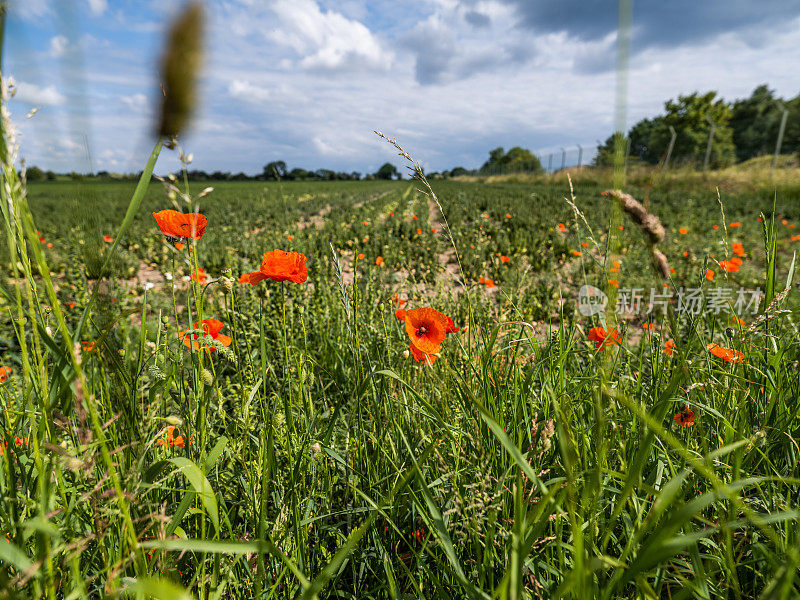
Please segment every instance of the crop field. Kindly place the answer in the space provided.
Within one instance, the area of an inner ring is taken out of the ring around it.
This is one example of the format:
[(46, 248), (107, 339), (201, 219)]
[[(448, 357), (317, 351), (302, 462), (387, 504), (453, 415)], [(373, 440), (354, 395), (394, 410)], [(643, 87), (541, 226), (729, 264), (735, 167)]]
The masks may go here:
[[(741, 186), (692, 185), (677, 178), (652, 186), (635, 178), (624, 188), (664, 225), (663, 239), (653, 240), (599, 179), (577, 171), (523, 181), (424, 181), (185, 183), (180, 174), (163, 182), (60, 182), (31, 184), (4, 207), (0, 349), (3, 442), (0, 475), (0, 598), (96, 598), (123, 594), (159, 598), (792, 598), (800, 594), (798, 505), (800, 445), (800, 337), (793, 262), (800, 245), (800, 189)], [(198, 239), (165, 236), (153, 214), (166, 209), (203, 214), (208, 224)], [(261, 261), (274, 248), (303, 255), (307, 274), (279, 276)], [(589, 315), (581, 299), (588, 291), (609, 304)]]

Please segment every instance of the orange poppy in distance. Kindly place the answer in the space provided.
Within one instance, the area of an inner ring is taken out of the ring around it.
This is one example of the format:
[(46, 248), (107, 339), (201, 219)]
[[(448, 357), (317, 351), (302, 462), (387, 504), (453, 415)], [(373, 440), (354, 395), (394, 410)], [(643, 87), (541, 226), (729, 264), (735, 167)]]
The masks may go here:
[(733, 253), (739, 257), (744, 257), (745, 253), (743, 246), (743, 244), (738, 242), (736, 242), (732, 244), (732, 249)]
[(502, 263), (509, 263), (510, 261), (510, 257), (504, 255), (500, 257), (501, 264)]
[(294, 252), (286, 252), (282, 250), (276, 249), (264, 253), (260, 269), (261, 270), (249, 273), (249, 283), (255, 285), (265, 279), (271, 279), (278, 282), (287, 281), (298, 283), (306, 282), (308, 274), (305, 255)]
[(742, 223), (740, 222), (733, 222), (728, 225), (732, 228), (741, 227)]
[(114, 239), (113, 237), (109, 235), (105, 235), (103, 238), (104, 242), (109, 243), (113, 243)]
[(185, 448), (185, 441), (183, 435), (179, 435), (175, 436), (175, 433), (180, 431), (174, 426), (167, 426), (167, 434), (165, 438), (160, 438), (156, 441), (157, 445), (166, 446), (168, 447), (177, 446), (181, 448)]
[(744, 359), (744, 353), (729, 348), (721, 347), (714, 343), (709, 343), (707, 346), (707, 350), (713, 355), (728, 362), (736, 362)]
[(607, 333), (603, 327), (598, 326), (591, 329), (590, 330), (587, 336), (587, 340), (596, 342), (595, 347), (596, 350), (602, 350), (609, 346), (619, 342), (619, 333), (617, 329), (613, 328)]
[(675, 352), (674, 348), (675, 344), (674, 340), (667, 340), (664, 345), (663, 352), (663, 353), (668, 355), (669, 356), (673, 356)]
[(208, 279), (208, 275), (203, 268), (198, 268), (192, 272), (191, 279), (196, 281), (201, 284), (205, 285)]
[(674, 415), (674, 422), (682, 427), (689, 427), (695, 424), (696, 420), (695, 413), (687, 406), (684, 410)]
[(232, 342), (231, 338), (220, 333), (221, 330), (225, 325), (219, 321), (211, 318), (202, 320), (202, 328), (200, 327), (200, 323), (194, 323), (192, 327), (183, 331), (179, 334), (182, 339), (183, 344), (189, 347), (193, 347), (196, 352), (202, 349), (209, 353), (217, 348), (212, 345), (201, 345), (199, 340), (200, 334), (191, 332), (195, 330), (201, 329), (205, 335), (209, 336), (214, 340), (218, 342), (225, 347), (229, 346)]
[(0, 368), (0, 384), (6, 382), (7, 378), (11, 375), (12, 371), (11, 367), (3, 366), (1, 367)]
[(181, 213), (175, 210), (167, 209), (153, 214), (161, 231), (165, 236), (179, 238), (186, 237), (198, 240), (206, 233), (207, 219), (204, 215), (197, 213)]

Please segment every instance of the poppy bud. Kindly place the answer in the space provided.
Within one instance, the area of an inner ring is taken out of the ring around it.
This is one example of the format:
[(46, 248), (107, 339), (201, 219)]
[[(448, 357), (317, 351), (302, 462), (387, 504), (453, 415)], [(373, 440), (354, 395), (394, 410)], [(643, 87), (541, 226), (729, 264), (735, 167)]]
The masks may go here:
[(230, 294), (233, 289), (233, 280), (227, 277), (221, 277), (220, 280), (221, 285), (224, 290), (226, 294)]
[(313, 455), (316, 456), (320, 453), (321, 449), (321, 445), (317, 442), (312, 445), (311, 448)]
[(214, 380), (212, 373), (206, 369), (203, 369), (201, 373), (201, 379), (203, 383), (207, 386), (213, 386)]
[(409, 350), (404, 350), (403, 354), (403, 358), (409, 358), (410, 354)]
[(182, 417), (181, 419), (180, 417), (173, 415), (166, 417), (165, 420), (168, 424), (177, 427), (181, 427), (183, 423)]

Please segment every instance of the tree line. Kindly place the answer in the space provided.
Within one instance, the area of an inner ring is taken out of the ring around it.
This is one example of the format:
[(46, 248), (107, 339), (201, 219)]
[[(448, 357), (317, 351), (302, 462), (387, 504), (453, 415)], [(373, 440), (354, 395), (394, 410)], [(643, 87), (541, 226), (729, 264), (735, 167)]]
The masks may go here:
[(724, 167), (756, 157), (774, 153), (785, 108), (788, 112), (780, 152), (786, 154), (800, 153), (800, 95), (788, 100), (777, 97), (765, 84), (755, 88), (750, 97), (729, 103), (718, 97), (717, 92), (695, 93), (666, 101), (664, 105), (664, 114), (641, 120), (629, 130), (625, 140), (620, 133), (614, 134), (598, 147), (595, 164), (603, 166), (613, 163), (615, 143), (630, 144), (628, 156), (647, 164), (658, 164), (666, 155), (672, 137), (671, 126), (676, 134), (670, 162), (696, 166), (704, 160), (712, 122), (715, 126), (709, 164), (713, 168)]

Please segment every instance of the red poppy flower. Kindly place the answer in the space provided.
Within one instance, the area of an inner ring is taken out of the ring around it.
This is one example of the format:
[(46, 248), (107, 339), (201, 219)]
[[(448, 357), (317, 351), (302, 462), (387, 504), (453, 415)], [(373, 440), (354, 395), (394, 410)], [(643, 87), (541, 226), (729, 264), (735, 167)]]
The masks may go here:
[(401, 306), (406, 303), (405, 299), (400, 298), (398, 293), (395, 293), (393, 297), (392, 298), (392, 302), (394, 302), (396, 306)]
[(380, 256), (376, 258), (375, 263), (377, 266), (381, 266), (384, 262), (384, 258)]
[(674, 351), (675, 344), (674, 340), (667, 340), (664, 345), (663, 352), (663, 353), (668, 355), (670, 356), (674, 355), (675, 349)]
[(688, 229), (686, 228), (680, 228), (679, 231), (680, 234), (685, 235), (688, 233)]
[(388, 214), (393, 217), (395, 214), (393, 211)]
[(506, 256), (501, 256), (500, 259), (501, 263), (509, 263), (510, 261), (510, 257)]
[(674, 415), (674, 422), (682, 427), (689, 427), (695, 424), (696, 420), (695, 413), (687, 406), (684, 410)]
[(422, 234), (422, 230), (421, 228), (417, 228), (416, 231), (417, 235), (421, 235)]
[(0, 369), (0, 384), (5, 383), (7, 379), (12, 373), (12, 369), (9, 367), (5, 366), (1, 366)]
[(743, 243), (736, 242), (732, 244), (732, 249), (733, 253), (740, 257), (744, 257), (745, 256), (745, 252), (743, 247)]
[(249, 273), (245, 273), (241, 275), (240, 275), (238, 279), (238, 283), (241, 284), (246, 284), (250, 283), (250, 275)]
[(562, 222), (558, 223), (558, 227), (559, 231), (564, 232), (568, 231), (567, 230), (566, 226)]
[(76, 302), (72, 301), (67, 303), (66, 306), (70, 308), (70, 309), (75, 307), (76, 306)]
[(585, 248), (589, 246), (589, 243), (587, 242), (583, 242), (582, 241), (581, 246)]
[(481, 277), (478, 279), (478, 283), (481, 284), (485, 284), (485, 278)]
[(428, 354), (434, 354), (438, 352), (441, 344), (452, 325), (452, 321), (444, 314), (431, 308), (416, 308), (405, 311), (405, 327), (412, 344), (421, 351)]
[(511, 219), (512, 217), (512, 215), (508, 213), (506, 213), (505, 216), (506, 219)]
[(613, 328), (607, 333), (603, 327), (598, 326), (591, 328), (587, 336), (587, 340), (596, 342), (595, 347), (596, 350), (601, 350), (615, 343), (619, 344), (619, 333), (617, 329)]
[(435, 234), (436, 232), (437, 234), (437, 229), (435, 228), (431, 228), (431, 232)]
[(114, 239), (112, 236), (108, 235), (104, 235), (103, 240), (107, 243), (113, 243)]
[(181, 243), (177, 243), (173, 246), (179, 251), (181, 251), (186, 247), (185, 244)]
[(794, 236), (791, 236), (790, 240), (791, 239), (793, 241), (800, 241), (800, 234)]
[(736, 315), (732, 315), (730, 321), (731, 319), (731, 322), (740, 327), (745, 327), (746, 325), (745, 321), (744, 321), (737, 316)]
[(728, 348), (721, 347), (714, 343), (709, 343), (706, 348), (711, 354), (728, 362), (736, 362), (744, 359), (744, 353)]
[(249, 283), (255, 285), (265, 279), (271, 279), (278, 282), (287, 281), (298, 283), (306, 282), (308, 274), (305, 255), (294, 252), (287, 252), (277, 249), (272, 251), (264, 253), (261, 265), (260, 270), (249, 274)]
[(418, 220), (418, 219), (417, 215), (412, 215), (412, 219), (414, 220)]
[(712, 227), (714, 230), (718, 230), (719, 229), (719, 225), (715, 225), (717, 224), (713, 225)]
[(169, 237), (181, 238), (186, 237), (198, 240), (205, 234), (207, 223), (207, 219), (204, 215), (197, 213), (181, 213), (177, 211), (168, 209), (153, 214), (162, 233)]
[(414, 360), (423, 364), (430, 365), (434, 363), (438, 358), (437, 354), (432, 354), (424, 352), (420, 350), (412, 343), (409, 346), (410, 353)]
[(683, 251), (682, 256), (684, 257), (688, 257), (689, 255), (688, 251)]
[(654, 323), (644, 323), (642, 326), (642, 328), (648, 331), (653, 331), (655, 330), (655, 326)]
[(221, 330), (225, 325), (219, 321), (211, 318), (202, 320), (202, 329), (199, 323), (194, 323), (192, 327), (179, 333), (183, 343), (188, 347), (193, 347), (195, 351), (199, 351), (201, 348), (207, 352), (215, 351), (216, 347), (212, 345), (201, 345), (199, 340), (200, 334), (190, 332), (201, 329), (204, 334), (210, 337), (225, 347), (229, 346), (232, 342), (231, 338), (220, 333)]
[(363, 260), (365, 258), (365, 254), (361, 253), (360, 252), (357, 256), (358, 260)]
[(784, 219), (780, 222), (785, 226), (788, 225), (788, 220)]
[(619, 288), (619, 281), (616, 279), (608, 279), (608, 284), (616, 288)]
[(741, 227), (742, 223), (740, 222), (733, 222), (728, 225), (732, 228)]
[(739, 266), (735, 263), (731, 261), (726, 261), (724, 260), (719, 262), (719, 265), (722, 270), (726, 272), (736, 272), (739, 270)]
[(406, 310), (402, 308), (399, 308), (395, 310), (395, 317), (400, 320), (404, 320), (406, 316)]
[(198, 268), (192, 272), (191, 279), (196, 281), (201, 284), (205, 285), (208, 279), (208, 275), (203, 268)]
[(81, 341), (82, 350), (88, 352), (90, 352), (94, 350), (95, 346), (95, 342), (93, 341)]
[(157, 445), (166, 446), (168, 447), (177, 446), (181, 448), (185, 448), (185, 441), (182, 435), (175, 436), (175, 433), (179, 431), (177, 427), (172, 426), (168, 426), (165, 438), (160, 438), (156, 441)]
[(581, 256), (582, 253), (579, 251), (573, 249), (569, 251), (572, 255), (577, 257)]
[(624, 229), (624, 226), (621, 226), (621, 225), (617, 228), (621, 231), (625, 230)]
[(494, 279), (486, 278), (485, 280), (485, 284), (487, 288), (494, 288), (495, 286), (495, 282), (492, 280)]
[(621, 266), (621, 265), (620, 261), (615, 260), (613, 261), (612, 262), (612, 266), (615, 268), (619, 269)]
[(705, 278), (710, 281), (714, 281), (715, 271), (708, 269), (705, 274)]

